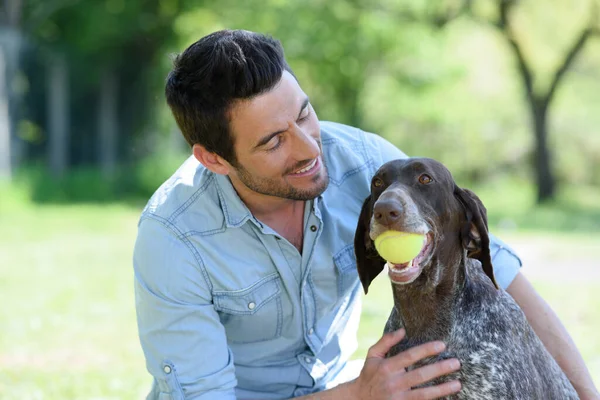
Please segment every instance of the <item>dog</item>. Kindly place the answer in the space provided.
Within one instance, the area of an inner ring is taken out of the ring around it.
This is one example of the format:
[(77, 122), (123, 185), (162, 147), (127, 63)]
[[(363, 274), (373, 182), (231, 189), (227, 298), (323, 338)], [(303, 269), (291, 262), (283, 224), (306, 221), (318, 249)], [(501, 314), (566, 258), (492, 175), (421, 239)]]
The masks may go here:
[(490, 253), (486, 210), (479, 198), (471, 191), (457, 186), (450, 172), (443, 164), (429, 158), (411, 158), (387, 162), (381, 167), (372, 179), (371, 192), (363, 204), (354, 239), (358, 274), (366, 294), (372, 280), (382, 271), (386, 262), (375, 250), (374, 241), (382, 232), (393, 230), (425, 235), (424, 245), (418, 256), (407, 264), (388, 265), (388, 274), (393, 287), (394, 306), (385, 328), (386, 333), (405, 327), (407, 337), (389, 351), (388, 357), (414, 346), (433, 340), (446, 342), (446, 352), (419, 362), (412, 369), (444, 359), (457, 357), (462, 365), (458, 372), (437, 379), (426, 385), (434, 385), (456, 379), (461, 381), (462, 391), (446, 399), (558, 399), (578, 399), (578, 395), (561, 369), (529, 325), (524, 314), (511, 296), (498, 287), (494, 275)]

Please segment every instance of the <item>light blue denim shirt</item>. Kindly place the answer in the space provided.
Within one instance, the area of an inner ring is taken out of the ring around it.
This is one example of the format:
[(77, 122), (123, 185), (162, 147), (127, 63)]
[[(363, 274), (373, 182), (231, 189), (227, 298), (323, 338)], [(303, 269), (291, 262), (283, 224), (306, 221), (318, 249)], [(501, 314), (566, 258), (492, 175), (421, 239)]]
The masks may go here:
[[(305, 206), (304, 242), (302, 254), (289, 242), (254, 217), (237, 195), (228, 178), (208, 171), (193, 158), (189, 158), (153, 195), (142, 214), (134, 254), (135, 289), (139, 334), (148, 370), (155, 380), (149, 399), (205, 399), (216, 400), (242, 398), (279, 399), (300, 396), (329, 388), (337, 384), (336, 378), (357, 346), (356, 337), (360, 312), (360, 285), (357, 275), (353, 246), (354, 232), (363, 201), (369, 194), (371, 177), (381, 165), (389, 160), (407, 157), (401, 151), (380, 137), (344, 125), (321, 122), (323, 154), (330, 178), (330, 185), (324, 193)], [(492, 252), (496, 278), (501, 286), (507, 287), (517, 273), (521, 263), (514, 253), (497, 239), (492, 240)]]

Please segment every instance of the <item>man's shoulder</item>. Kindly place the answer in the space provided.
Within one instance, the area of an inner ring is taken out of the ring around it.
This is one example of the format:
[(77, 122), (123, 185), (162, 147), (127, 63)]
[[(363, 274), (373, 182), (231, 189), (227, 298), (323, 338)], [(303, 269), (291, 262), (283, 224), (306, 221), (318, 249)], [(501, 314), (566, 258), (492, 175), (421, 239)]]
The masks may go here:
[(166, 180), (153, 194), (146, 205), (142, 213), (141, 219), (150, 218), (160, 221), (168, 225), (173, 225), (187, 210), (191, 206), (199, 202), (208, 203), (203, 207), (194, 207), (194, 209), (205, 210), (210, 214), (211, 205), (218, 207), (218, 194), (214, 184), (214, 174), (201, 165), (192, 155), (182, 163), (182, 164), (173, 175)]
[(358, 128), (338, 123), (326, 121), (320, 121), (323, 151), (331, 181), (334, 185), (341, 185), (349, 175), (361, 173), (369, 179), (381, 165), (385, 161), (389, 158), (398, 158), (403, 157), (403, 153), (381, 137), (375, 134), (364, 131)]
[(367, 134), (358, 128), (343, 124), (329, 121), (320, 121), (321, 137), (322, 142), (325, 147), (333, 145), (349, 148), (363, 149), (367, 140)]
[(320, 126), (321, 130), (322, 136), (332, 140), (345, 140), (352, 141), (359, 140), (359, 136), (362, 131), (358, 128), (343, 124), (335, 122), (329, 121), (319, 121)]

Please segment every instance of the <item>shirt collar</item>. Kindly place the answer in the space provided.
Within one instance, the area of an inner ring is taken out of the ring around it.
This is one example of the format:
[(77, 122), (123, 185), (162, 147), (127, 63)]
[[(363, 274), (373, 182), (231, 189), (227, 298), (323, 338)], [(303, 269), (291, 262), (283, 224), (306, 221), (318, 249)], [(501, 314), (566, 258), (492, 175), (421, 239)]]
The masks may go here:
[(234, 188), (228, 176), (225, 175), (215, 174), (215, 179), (217, 183), (218, 194), (227, 227), (229, 228), (242, 226), (247, 220), (255, 220), (250, 211), (245, 204), (240, 198)]
[[(254, 217), (246, 205), (240, 198), (234, 188), (228, 176), (225, 175), (215, 174), (215, 178), (217, 185), (219, 199), (227, 227), (229, 228), (242, 226), (246, 221), (250, 220), (262, 228), (262, 224)], [(312, 210), (319, 219), (321, 219), (321, 212), (319, 206), (323, 195), (321, 194), (311, 202), (308, 202), (307, 205), (312, 204)]]

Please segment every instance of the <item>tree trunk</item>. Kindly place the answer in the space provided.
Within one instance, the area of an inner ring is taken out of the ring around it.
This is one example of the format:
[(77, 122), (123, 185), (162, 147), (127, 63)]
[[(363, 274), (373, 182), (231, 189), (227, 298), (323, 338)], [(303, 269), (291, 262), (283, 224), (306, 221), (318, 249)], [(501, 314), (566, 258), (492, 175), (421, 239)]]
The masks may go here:
[(68, 66), (64, 55), (54, 55), (50, 57), (48, 65), (48, 92), (47, 101), (48, 123), (48, 138), (49, 164), (51, 173), (58, 178), (64, 174), (68, 166), (69, 158), (69, 98), (68, 100), (69, 90)]
[(0, 178), (11, 179), (15, 165), (19, 165), (22, 154), (22, 142), (16, 139), (15, 127), (18, 116), (17, 110), (19, 99), (15, 94), (12, 88), (13, 79), (19, 66), (19, 62), (21, 46), (21, 36), (20, 32), (21, 16), (23, 4), (22, 0), (5, 0), (3, 12), (0, 16), (0, 139)]
[(111, 68), (106, 68), (103, 73), (101, 79), (99, 108), (98, 109), (98, 128), (99, 160), (102, 173), (105, 178), (109, 179), (113, 178), (116, 171), (117, 155), (118, 123), (117, 107), (118, 93), (118, 82), (116, 72)]
[(0, 180), (10, 180), (12, 176), (11, 159), (11, 128), (9, 108), (8, 86), (6, 68), (5, 55), (3, 46), (0, 46)]
[(537, 202), (542, 203), (552, 199), (555, 193), (555, 181), (551, 166), (551, 158), (547, 140), (547, 104), (532, 106), (535, 136), (536, 140), (535, 151), (535, 160), (537, 188)]

